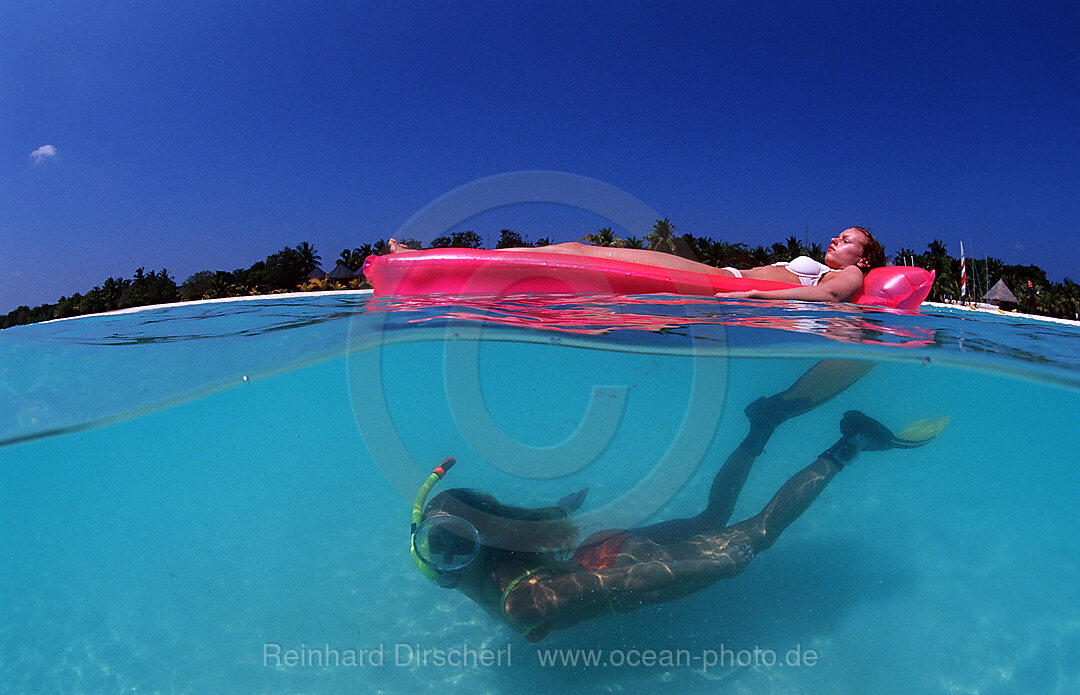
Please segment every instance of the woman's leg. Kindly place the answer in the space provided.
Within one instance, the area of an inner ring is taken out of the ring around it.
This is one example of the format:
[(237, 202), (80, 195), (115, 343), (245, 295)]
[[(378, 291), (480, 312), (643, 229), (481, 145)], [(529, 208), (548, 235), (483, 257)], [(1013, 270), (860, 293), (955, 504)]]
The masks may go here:
[[(548, 253), (600, 258), (640, 264), (669, 269), (718, 274), (731, 275), (728, 271), (695, 261), (667, 253), (643, 249), (630, 249), (618, 247), (602, 247), (573, 242), (537, 247), (517, 247), (509, 249), (501, 249), (506, 251)], [(403, 246), (392, 238), (387, 244), (392, 253), (412, 250)]]
[(634, 535), (645, 537), (661, 545), (670, 545), (680, 542), (709, 528), (724, 527), (733, 512), (735, 504), (757, 455), (749, 452), (741, 444), (729, 456), (713, 480), (706, 509), (701, 514), (689, 518), (673, 519), (633, 530)]
[(741, 574), (758, 553), (770, 547), (779, 537), (816, 499), (835, 475), (861, 451), (889, 449), (893, 446), (906, 446), (906, 440), (898, 440), (880, 423), (856, 411), (849, 411), (840, 422), (841, 436), (836, 443), (786, 482), (758, 515), (732, 526), (708, 529), (673, 545), (662, 545), (637, 535), (629, 537), (622, 548), (618, 574), (581, 573), (583, 577), (594, 578), (598, 586), (594, 590), (607, 591), (606, 597), (614, 611), (620, 612), (690, 594), (719, 580)]
[(770, 547), (787, 527), (811, 505), (832, 478), (861, 452), (887, 450), (897, 446), (908, 448), (925, 445), (934, 435), (918, 441), (898, 439), (881, 423), (857, 411), (847, 411), (840, 423), (841, 436), (833, 446), (820, 454), (814, 462), (791, 477), (758, 514), (723, 531), (748, 540), (755, 554)]
[(685, 596), (723, 579), (736, 576), (745, 570), (756, 555), (772, 546), (780, 536), (817, 498), (831, 480), (861, 452), (924, 446), (938, 435), (948, 419), (920, 421), (912, 424), (897, 436), (881, 423), (858, 411), (852, 410), (845, 413), (839, 424), (841, 435), (834, 445), (817, 456), (813, 462), (790, 478), (757, 515), (732, 526), (717, 525), (671, 544), (662, 543), (640, 532), (628, 534), (622, 539), (613, 563), (602, 569), (569, 572), (553, 580), (543, 590), (554, 608), (545, 611), (546, 615), (556, 614), (561, 627), (611, 611), (619, 613)]
[(836, 474), (842, 469), (842, 465), (828, 458), (818, 457), (814, 462), (794, 475), (779, 490), (761, 512), (747, 520), (738, 523), (726, 530), (738, 536), (744, 536), (748, 539), (755, 554), (769, 548), (786, 528), (807, 509)]
[(518, 250), (526, 250), (544, 253), (557, 253), (606, 259), (640, 264), (669, 269), (729, 275), (732, 274), (722, 269), (668, 253), (644, 249), (633, 249), (617, 247), (604, 247), (574, 242)]

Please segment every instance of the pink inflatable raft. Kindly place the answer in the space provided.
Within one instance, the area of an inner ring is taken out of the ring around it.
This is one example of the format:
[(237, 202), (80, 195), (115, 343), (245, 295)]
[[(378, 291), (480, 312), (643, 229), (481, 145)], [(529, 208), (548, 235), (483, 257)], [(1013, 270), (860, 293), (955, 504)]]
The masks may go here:
[[(647, 265), (567, 254), (526, 251), (447, 248), (405, 252), (366, 258), (363, 271), (374, 286), (374, 296), (427, 294), (496, 295), (523, 293), (587, 293), (629, 295), (648, 294), (713, 295), (719, 292), (759, 289), (781, 289), (798, 285), (780, 282), (737, 278), (722, 274), (665, 269)], [(895, 266), (873, 269), (865, 277), (863, 291), (850, 301), (856, 304), (914, 310), (925, 300), (933, 283), (934, 273), (918, 267)]]

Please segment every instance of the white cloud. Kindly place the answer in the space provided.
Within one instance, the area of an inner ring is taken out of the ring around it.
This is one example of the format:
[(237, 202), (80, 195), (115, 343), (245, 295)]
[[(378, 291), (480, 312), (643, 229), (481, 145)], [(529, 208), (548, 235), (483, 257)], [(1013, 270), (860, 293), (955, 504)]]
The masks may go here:
[(40, 164), (46, 160), (57, 156), (57, 152), (55, 146), (47, 144), (38, 148), (31, 153), (30, 157), (34, 164), (36, 165)]

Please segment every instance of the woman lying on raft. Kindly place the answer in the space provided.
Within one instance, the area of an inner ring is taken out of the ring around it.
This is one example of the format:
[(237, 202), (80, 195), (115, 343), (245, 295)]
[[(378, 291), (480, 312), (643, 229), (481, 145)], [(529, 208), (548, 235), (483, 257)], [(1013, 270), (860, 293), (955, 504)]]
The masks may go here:
[(728, 522), (755, 459), (761, 454), (774, 429), (790, 417), (809, 411), (846, 388), (869, 370), (870, 365), (830, 359), (817, 364), (786, 391), (751, 403), (745, 411), (750, 423), (749, 433), (727, 460), (713, 479), (705, 510), (698, 515), (628, 530), (616, 529), (595, 533), (574, 549), (576, 530), (566, 517), (583, 503), (586, 490), (563, 499), (557, 506), (535, 509), (507, 506), (486, 493), (470, 489), (453, 489), (438, 494), (424, 507), (428, 493), (454, 462), (450, 458), (436, 469), (421, 488), (413, 505), (411, 550), (414, 561), (422, 573), (441, 587), (456, 589), (533, 642), (554, 631), (606, 614), (621, 613), (681, 597), (743, 572), (757, 554), (767, 549), (810, 505), (832, 479), (861, 452), (924, 445), (940, 430), (941, 422), (926, 426), (921, 432), (894, 436), (884, 425), (857, 411), (847, 411), (840, 423), (841, 438), (785, 483), (758, 515), (729, 526)]
[[(845, 230), (831, 240), (825, 256), (825, 264), (806, 256), (801, 256), (790, 262), (739, 270), (732, 268), (718, 268), (670, 254), (650, 250), (600, 247), (574, 242), (531, 248), (514, 248), (515, 252), (528, 251), (586, 256), (647, 265), (668, 269), (801, 284), (800, 287), (772, 290), (757, 290), (721, 293), (717, 296), (732, 298), (777, 299), (812, 301), (847, 301), (862, 291), (864, 274), (871, 269), (885, 265), (885, 254), (881, 245), (864, 227), (853, 227)], [(392, 238), (388, 243), (392, 254), (410, 250)]]

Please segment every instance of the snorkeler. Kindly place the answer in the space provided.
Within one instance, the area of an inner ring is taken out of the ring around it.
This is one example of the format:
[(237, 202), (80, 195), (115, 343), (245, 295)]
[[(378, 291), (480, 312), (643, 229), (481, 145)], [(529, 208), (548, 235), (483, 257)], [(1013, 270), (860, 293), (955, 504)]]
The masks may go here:
[[(806, 256), (800, 256), (791, 261), (741, 270), (731, 267), (719, 268), (670, 254), (651, 250), (596, 246), (573, 242), (538, 247), (516, 248), (512, 251), (530, 251), (602, 258), (669, 269), (753, 279), (785, 282), (801, 285), (794, 288), (718, 293), (723, 298), (781, 299), (809, 301), (847, 301), (863, 290), (863, 276), (873, 268), (884, 266), (886, 261), (883, 248), (865, 227), (850, 227), (831, 239), (823, 263)], [(392, 254), (412, 250), (391, 238), (387, 244)]]
[(419, 571), (441, 587), (459, 590), (497, 619), (504, 621), (530, 641), (539, 641), (552, 630), (563, 629), (601, 615), (624, 612), (684, 596), (742, 572), (756, 555), (770, 547), (787, 527), (805, 511), (833, 478), (862, 452), (923, 446), (936, 436), (946, 421), (922, 421), (896, 436), (879, 422), (857, 411), (847, 411), (840, 422), (840, 438), (784, 484), (759, 514), (738, 523), (727, 525), (751, 467), (776, 428), (786, 420), (817, 407), (862, 377), (872, 365), (840, 360), (822, 360), (785, 391), (753, 402), (745, 410), (750, 423), (749, 433), (724, 463), (712, 482), (706, 509), (696, 516), (633, 529), (600, 531), (575, 547), (576, 530), (567, 517), (583, 503), (585, 491), (567, 497), (554, 506), (529, 509), (502, 504), (490, 495), (473, 489), (452, 489), (438, 494), (424, 507), (429, 493), (455, 462), (449, 458), (434, 471), (418, 492), (412, 513), (411, 552)]

